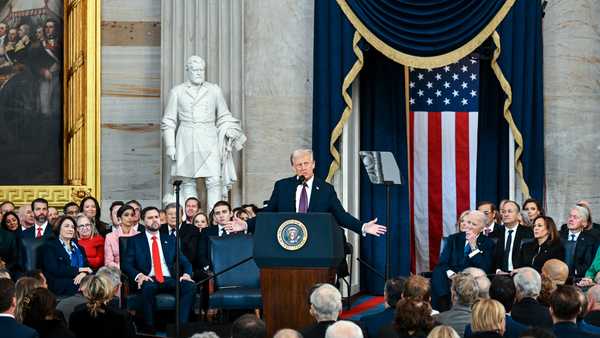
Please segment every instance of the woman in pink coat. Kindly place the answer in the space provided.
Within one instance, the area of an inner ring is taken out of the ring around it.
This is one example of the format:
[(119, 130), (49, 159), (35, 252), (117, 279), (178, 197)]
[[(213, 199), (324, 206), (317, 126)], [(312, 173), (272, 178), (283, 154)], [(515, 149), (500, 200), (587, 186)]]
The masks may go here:
[(120, 268), (119, 241), (119, 237), (130, 237), (139, 233), (136, 229), (135, 211), (130, 205), (125, 205), (118, 209), (117, 216), (120, 224), (110, 233), (105, 237), (105, 265)]

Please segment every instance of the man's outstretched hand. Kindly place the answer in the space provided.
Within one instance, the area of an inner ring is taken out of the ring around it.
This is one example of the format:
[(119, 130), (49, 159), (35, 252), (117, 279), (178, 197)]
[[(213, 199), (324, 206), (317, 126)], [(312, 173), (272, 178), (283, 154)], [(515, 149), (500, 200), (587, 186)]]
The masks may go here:
[(239, 232), (247, 230), (248, 227), (246, 222), (236, 217), (233, 217), (235, 218), (231, 221), (226, 222), (224, 228), (227, 232)]
[(376, 218), (369, 222), (364, 224), (363, 230), (365, 233), (373, 235), (378, 237), (386, 233), (387, 229), (384, 225), (380, 225), (376, 223), (378, 219)]

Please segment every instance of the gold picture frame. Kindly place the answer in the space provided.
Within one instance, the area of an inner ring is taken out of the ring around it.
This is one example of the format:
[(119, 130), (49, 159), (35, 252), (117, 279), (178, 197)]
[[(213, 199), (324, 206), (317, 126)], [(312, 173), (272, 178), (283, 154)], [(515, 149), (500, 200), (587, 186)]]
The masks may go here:
[(64, 40), (63, 65), (63, 185), (0, 185), (0, 201), (10, 201), (17, 205), (29, 204), (33, 199), (40, 197), (47, 199), (51, 206), (60, 207), (70, 201), (78, 202), (86, 196), (92, 195), (100, 201), (100, 109), (101, 67), (100, 59), (101, 25), (101, 0), (64, 0)]

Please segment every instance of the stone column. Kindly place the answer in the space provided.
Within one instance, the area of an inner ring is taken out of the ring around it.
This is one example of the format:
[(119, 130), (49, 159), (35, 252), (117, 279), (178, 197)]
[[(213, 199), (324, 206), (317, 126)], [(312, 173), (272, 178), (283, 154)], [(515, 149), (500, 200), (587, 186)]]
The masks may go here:
[[(235, 117), (243, 121), (243, 83), (243, 0), (161, 0), (161, 107), (164, 108), (169, 90), (175, 85), (184, 82), (184, 68), (187, 58), (192, 55), (198, 55), (205, 59), (207, 65), (206, 78), (207, 82), (216, 83), (221, 87), (230, 110)], [(231, 191), (231, 202), (236, 205), (241, 202), (241, 182), (243, 178), (240, 153), (236, 153), (234, 160), (236, 164), (238, 176), (238, 182)], [(172, 188), (169, 182), (162, 181), (162, 194)], [(162, 154), (163, 172), (170, 169), (164, 167), (167, 162), (163, 150)]]
[(600, 28), (598, 21), (600, 14), (600, 2), (596, 0), (550, 0), (548, 4), (543, 24), (544, 44), (545, 136), (545, 148), (547, 187), (547, 213), (560, 224), (565, 223), (570, 207), (579, 199), (589, 199), (596, 223), (600, 212), (600, 81)]

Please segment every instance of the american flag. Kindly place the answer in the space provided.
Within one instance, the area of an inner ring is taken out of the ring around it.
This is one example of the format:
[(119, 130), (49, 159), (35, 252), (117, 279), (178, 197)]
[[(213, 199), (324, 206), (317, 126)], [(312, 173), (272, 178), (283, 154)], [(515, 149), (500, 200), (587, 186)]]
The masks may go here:
[(477, 147), (477, 132), (479, 97), (479, 61), (471, 55), (456, 63), (434, 69), (410, 69), (409, 75), (410, 111), (409, 119), (410, 165), (411, 174), (410, 185), (410, 216), (412, 235), (411, 243), (413, 272), (432, 271), (438, 260), (442, 238), (456, 232), (456, 221), (461, 212), (475, 207)]

